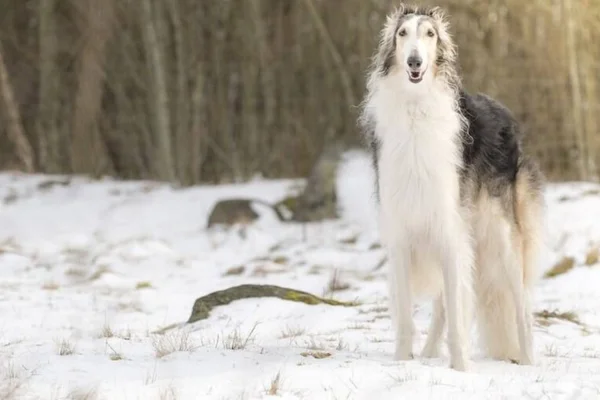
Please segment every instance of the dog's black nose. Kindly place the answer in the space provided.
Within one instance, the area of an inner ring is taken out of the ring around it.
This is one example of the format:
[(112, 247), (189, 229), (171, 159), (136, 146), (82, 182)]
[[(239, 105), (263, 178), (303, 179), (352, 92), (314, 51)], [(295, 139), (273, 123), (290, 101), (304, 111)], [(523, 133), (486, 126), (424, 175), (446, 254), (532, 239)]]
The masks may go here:
[(412, 70), (418, 69), (421, 67), (422, 63), (422, 59), (418, 56), (410, 56), (408, 59), (407, 63), (410, 69), (414, 69)]

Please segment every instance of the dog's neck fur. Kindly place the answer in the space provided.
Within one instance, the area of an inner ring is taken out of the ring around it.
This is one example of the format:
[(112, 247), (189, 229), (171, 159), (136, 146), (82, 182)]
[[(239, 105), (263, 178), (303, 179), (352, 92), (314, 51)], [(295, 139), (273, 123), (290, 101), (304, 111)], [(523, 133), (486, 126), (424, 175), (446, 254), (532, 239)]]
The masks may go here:
[(414, 226), (424, 225), (433, 230), (439, 221), (432, 221), (430, 214), (434, 209), (457, 209), (460, 200), (459, 181), (462, 157), (460, 136), (461, 128), (461, 120), (456, 108), (455, 91), (435, 80), (413, 84), (400, 74), (395, 74), (382, 79), (370, 99), (375, 125), (375, 135), (380, 144), (379, 165), (381, 206), (394, 214), (398, 208), (411, 211), (402, 217), (412, 220), (406, 222)]
[(413, 142), (417, 145), (421, 142), (425, 146), (433, 146), (433, 149), (422, 148), (418, 150), (425, 153), (431, 151), (438, 152), (442, 147), (451, 152), (453, 157), (457, 157), (456, 164), (460, 159), (459, 154), (461, 131), (461, 120), (456, 101), (456, 92), (442, 82), (431, 78), (418, 84), (414, 84), (408, 81), (401, 71), (381, 79), (371, 96), (370, 102), (375, 124), (375, 135), (383, 146), (391, 145), (400, 146), (404, 143)]

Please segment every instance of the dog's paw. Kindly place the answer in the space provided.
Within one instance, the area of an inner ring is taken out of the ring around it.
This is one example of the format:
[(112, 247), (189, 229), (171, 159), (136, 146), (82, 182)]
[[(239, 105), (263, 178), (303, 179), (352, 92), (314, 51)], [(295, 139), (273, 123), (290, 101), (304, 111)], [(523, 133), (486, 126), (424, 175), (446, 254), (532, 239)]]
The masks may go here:
[(406, 361), (414, 359), (414, 356), (412, 352), (407, 352), (409, 353), (404, 352), (400, 352), (396, 351), (394, 355), (394, 360), (397, 361)]
[(441, 351), (440, 346), (430, 345), (426, 345), (422, 351), (421, 356), (425, 358), (439, 358), (441, 353)]
[(394, 360), (398, 361), (409, 360), (414, 359), (413, 348), (413, 344), (412, 337), (408, 336), (402, 337), (397, 338), (396, 343), (394, 356)]
[(470, 360), (463, 358), (456, 358), (451, 360), (450, 367), (451, 368), (457, 371), (462, 372), (467, 372), (472, 370), (472, 363)]
[(397, 348), (394, 354), (394, 360), (397, 361), (405, 361), (414, 359), (414, 355), (412, 351), (410, 349), (404, 348)]

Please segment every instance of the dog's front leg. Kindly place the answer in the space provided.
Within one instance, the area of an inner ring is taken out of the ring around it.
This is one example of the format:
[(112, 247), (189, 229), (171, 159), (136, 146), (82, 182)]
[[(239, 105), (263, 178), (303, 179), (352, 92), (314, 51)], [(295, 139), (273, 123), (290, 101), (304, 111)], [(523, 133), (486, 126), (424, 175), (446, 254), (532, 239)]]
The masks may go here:
[[(464, 232), (453, 231), (445, 237), (445, 242), (442, 246), (442, 252), (441, 256), (442, 262), (444, 286), (444, 292), (446, 303), (446, 315), (448, 326), (448, 344), (451, 368), (461, 371), (467, 371), (470, 367), (468, 339), (469, 341), (470, 323), (473, 293), (471, 285), (472, 281), (472, 267), (473, 253), (469, 235)], [(459, 224), (449, 226), (461, 226)]]
[(395, 357), (396, 360), (407, 360), (413, 358), (413, 347), (414, 325), (412, 315), (412, 304), (410, 278), (410, 267), (412, 260), (410, 248), (402, 243), (391, 243), (388, 253), (390, 258), (389, 269), (389, 278), (392, 318), (396, 335), (395, 339), (396, 344)]
[(443, 332), (445, 325), (444, 297), (442, 292), (435, 299), (433, 303), (433, 309), (430, 326), (428, 332), (427, 340), (422, 352), (422, 357), (430, 358), (439, 357)]

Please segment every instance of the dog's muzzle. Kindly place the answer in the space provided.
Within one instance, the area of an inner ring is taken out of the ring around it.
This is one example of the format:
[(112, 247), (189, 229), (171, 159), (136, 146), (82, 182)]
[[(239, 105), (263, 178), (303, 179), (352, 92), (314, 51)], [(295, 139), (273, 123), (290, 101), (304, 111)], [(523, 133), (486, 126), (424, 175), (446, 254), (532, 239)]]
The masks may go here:
[(425, 72), (421, 69), (423, 62), (422, 58), (417, 55), (411, 55), (407, 61), (409, 80), (413, 83), (417, 83), (421, 81)]

